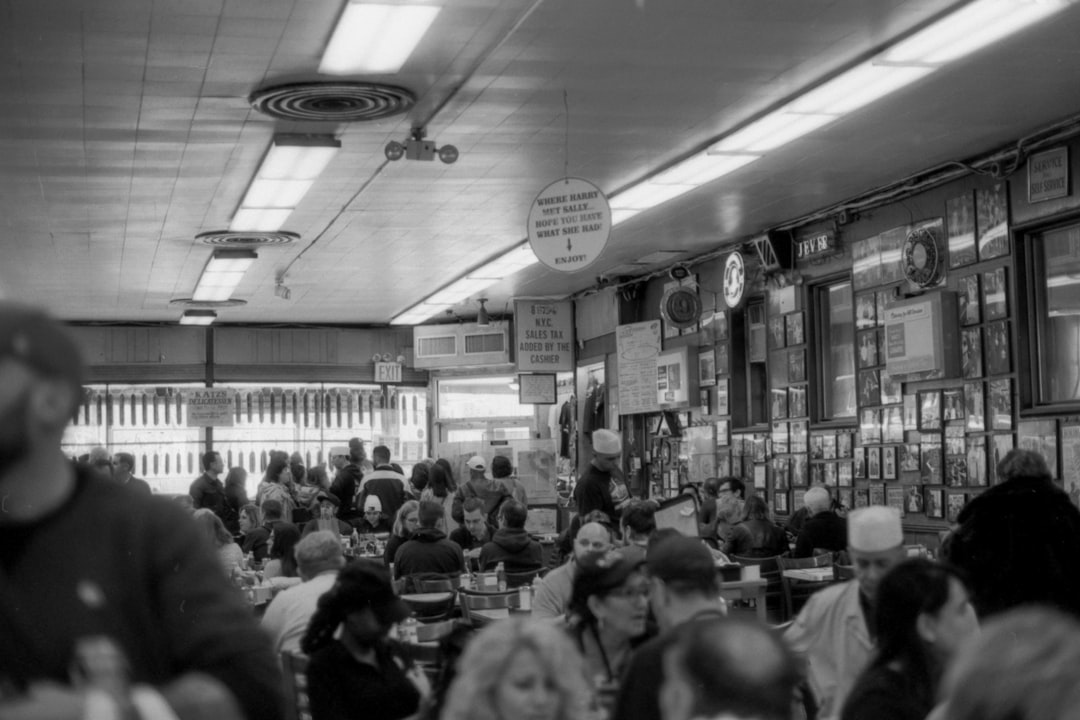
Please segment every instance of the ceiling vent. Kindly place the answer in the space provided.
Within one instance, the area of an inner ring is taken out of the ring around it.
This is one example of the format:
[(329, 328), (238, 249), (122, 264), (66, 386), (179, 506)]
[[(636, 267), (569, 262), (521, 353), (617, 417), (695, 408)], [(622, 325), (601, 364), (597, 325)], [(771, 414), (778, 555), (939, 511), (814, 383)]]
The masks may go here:
[(203, 244), (221, 248), (245, 248), (275, 246), (290, 244), (299, 239), (299, 234), (284, 231), (272, 232), (247, 232), (212, 231), (197, 234), (195, 239)]
[(371, 121), (403, 113), (410, 109), (415, 102), (415, 95), (408, 89), (387, 84), (364, 82), (309, 82), (287, 84), (265, 88), (255, 91), (248, 99), (255, 110), (275, 118), (288, 120), (338, 122)]
[(463, 323), (452, 325), (414, 326), (414, 366), (418, 369), (442, 369), (506, 364), (510, 362), (508, 331), (506, 325), (482, 327), (474, 323)]

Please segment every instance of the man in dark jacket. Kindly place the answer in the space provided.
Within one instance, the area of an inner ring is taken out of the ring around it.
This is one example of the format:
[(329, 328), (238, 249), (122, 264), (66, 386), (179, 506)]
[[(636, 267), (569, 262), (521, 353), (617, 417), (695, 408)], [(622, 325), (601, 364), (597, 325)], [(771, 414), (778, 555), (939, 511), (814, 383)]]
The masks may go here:
[(359, 523), (362, 517), (362, 512), (355, 504), (363, 476), (359, 463), (363, 460), (363, 450), (361, 445), (359, 455), (348, 447), (337, 446), (331, 448), (330, 453), (331, 464), (336, 468), (336, 474), (330, 488), (330, 493), (337, 497), (339, 503), (337, 513), (337, 517), (355, 526)]
[(541, 545), (531, 538), (524, 528), (527, 520), (527, 509), (520, 503), (511, 499), (503, 503), (500, 512), (500, 528), (495, 533), (491, 541), (484, 545), (480, 552), (479, 563), (482, 570), (488, 571), (494, 568), (499, 562), (503, 562), (508, 572), (524, 572), (541, 569), (543, 561)]
[(847, 549), (847, 522), (833, 511), (831, 497), (827, 489), (821, 486), (816, 486), (809, 489), (804, 497), (804, 504), (810, 516), (799, 533), (792, 556), (798, 558), (811, 556), (818, 550), (836, 552)]
[(615, 504), (611, 492), (612, 473), (618, 471), (622, 461), (622, 448), (621, 437), (615, 432), (599, 428), (592, 433), (593, 457), (589, 467), (579, 480), (574, 491), (574, 497), (579, 515), (584, 516), (595, 510), (601, 511), (613, 521), (617, 516)]
[(387, 446), (380, 445), (373, 448), (372, 458), (376, 468), (364, 477), (361, 487), (361, 493), (358, 505), (363, 508), (368, 497), (375, 496), (379, 498), (382, 511), (388, 518), (396, 518), (397, 511), (405, 501), (405, 480), (402, 474), (393, 467), (390, 462), (391, 454)]
[(1080, 518), (1080, 511), (1071, 502), (1066, 493), (1055, 486), (1045, 460), (1037, 453), (1029, 450), (1013, 449), (1000, 462), (996, 471), (1003, 481), (970, 501), (958, 515), (958, 526), (945, 542), (943, 553), (946, 559), (967, 572), (971, 584), (973, 605), (981, 619), (1023, 604), (1032, 603), (1048, 604), (1080, 617)]
[(224, 522), (228, 516), (230, 509), (225, 497), (223, 484), (219, 477), (224, 470), (224, 464), (219, 453), (214, 451), (210, 451), (202, 455), (201, 462), (204, 473), (194, 480), (189, 489), (189, 494), (193, 499), (195, 509), (206, 508), (212, 510)]
[(411, 539), (400, 546), (394, 558), (394, 577), (398, 578), (421, 573), (434, 573), (450, 575), (462, 572), (464, 568), (464, 559), (461, 547), (447, 539), (445, 533), (440, 529), (443, 519), (443, 507), (439, 502), (423, 501), (419, 503), (418, 514), (419, 529), (414, 533)]
[(487, 522), (484, 502), (481, 498), (471, 497), (463, 502), (464, 522), (450, 533), (449, 539), (460, 546), (464, 553), (469, 569), (475, 569), (481, 550), (485, 544), (491, 541), (498, 528)]

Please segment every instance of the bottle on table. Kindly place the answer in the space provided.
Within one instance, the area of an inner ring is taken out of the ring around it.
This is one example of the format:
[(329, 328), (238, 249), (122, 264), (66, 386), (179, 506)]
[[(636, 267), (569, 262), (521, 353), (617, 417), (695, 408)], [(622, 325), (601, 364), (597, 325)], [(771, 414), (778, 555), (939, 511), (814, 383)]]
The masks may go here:
[(405, 643), (414, 644), (418, 644), (418, 622), (415, 616), (410, 616), (403, 621), (401, 625), (401, 633), (400, 640)]
[(73, 674), (75, 680), (83, 685), (87, 692), (86, 708), (83, 715), (86, 720), (135, 720), (139, 717), (131, 700), (131, 687), (130, 668), (123, 652), (111, 638), (101, 635), (79, 638), (75, 644)]
[(499, 592), (505, 592), (507, 589), (507, 583), (504, 563), (500, 561), (497, 565), (495, 571), (496, 575), (497, 587)]

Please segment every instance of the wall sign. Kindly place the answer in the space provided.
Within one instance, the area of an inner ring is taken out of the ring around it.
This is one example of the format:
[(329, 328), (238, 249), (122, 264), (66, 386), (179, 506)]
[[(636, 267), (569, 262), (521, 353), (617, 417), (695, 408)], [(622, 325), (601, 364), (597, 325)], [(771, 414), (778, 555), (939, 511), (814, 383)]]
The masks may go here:
[(1066, 146), (1031, 155), (1028, 160), (1028, 199), (1030, 203), (1040, 202), (1067, 196), (1069, 192), (1069, 171), (1068, 150)]
[(897, 301), (885, 308), (885, 351), (887, 372), (891, 377), (909, 380), (952, 377), (959, 376), (959, 356), (957, 320), (957, 299), (955, 293), (938, 291), (911, 298)]
[(564, 178), (554, 182), (542, 190), (534, 201), (528, 217), (527, 230), (530, 244), (537, 258), (548, 267), (561, 272), (571, 273), (586, 268), (598, 258), (606, 246), (611, 230), (611, 211), (606, 197), (593, 183), (577, 178)]
[(573, 341), (573, 329), (574, 313), (572, 301), (555, 301), (515, 299), (514, 303), (516, 362), (519, 372), (547, 372), (570, 371), (574, 370)]
[(395, 362), (376, 362), (374, 365), (374, 378), (376, 383), (401, 383), (403, 374), (402, 364)]
[(236, 391), (232, 389), (207, 388), (187, 391), (184, 394), (187, 406), (187, 427), (232, 427), (234, 418)]
[(829, 253), (835, 250), (836, 246), (836, 234), (832, 231), (826, 231), (806, 238), (802, 239), (796, 241), (796, 260), (802, 260), (815, 256)]
[(656, 375), (657, 361), (661, 348), (661, 324), (660, 319), (617, 326), (616, 332), (617, 369), (618, 385), (618, 404), (621, 415), (654, 412), (659, 410), (656, 394)]
[(556, 387), (556, 376), (553, 372), (543, 374), (518, 374), (519, 392), (519, 404), (555, 404), (557, 400)]
[(657, 356), (656, 379), (656, 400), (660, 407), (666, 409), (689, 408), (691, 393), (691, 381), (689, 355), (689, 349), (684, 346), (662, 352)]
[(729, 308), (737, 308), (742, 301), (745, 291), (746, 280), (745, 273), (745, 266), (742, 254), (738, 250), (730, 254), (725, 263), (723, 279), (723, 292), (725, 303)]

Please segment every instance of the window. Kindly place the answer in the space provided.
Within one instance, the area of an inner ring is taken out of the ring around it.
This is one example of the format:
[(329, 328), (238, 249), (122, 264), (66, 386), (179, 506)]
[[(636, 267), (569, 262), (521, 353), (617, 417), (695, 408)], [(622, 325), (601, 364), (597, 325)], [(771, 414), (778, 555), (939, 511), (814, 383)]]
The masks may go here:
[(814, 314), (817, 331), (815, 335), (818, 374), (817, 385), (821, 389), (818, 402), (819, 419), (823, 421), (855, 419), (856, 413), (854, 321), (852, 284), (850, 280), (846, 279), (813, 288)]
[(1036, 334), (1036, 342), (1031, 344), (1033, 352), (1032, 363), (1035, 402), (1039, 405), (1074, 404), (1080, 400), (1080, 223), (1034, 234), (1026, 244), (1029, 263), (1032, 271), (1029, 275), (1033, 305), (1032, 325)]

